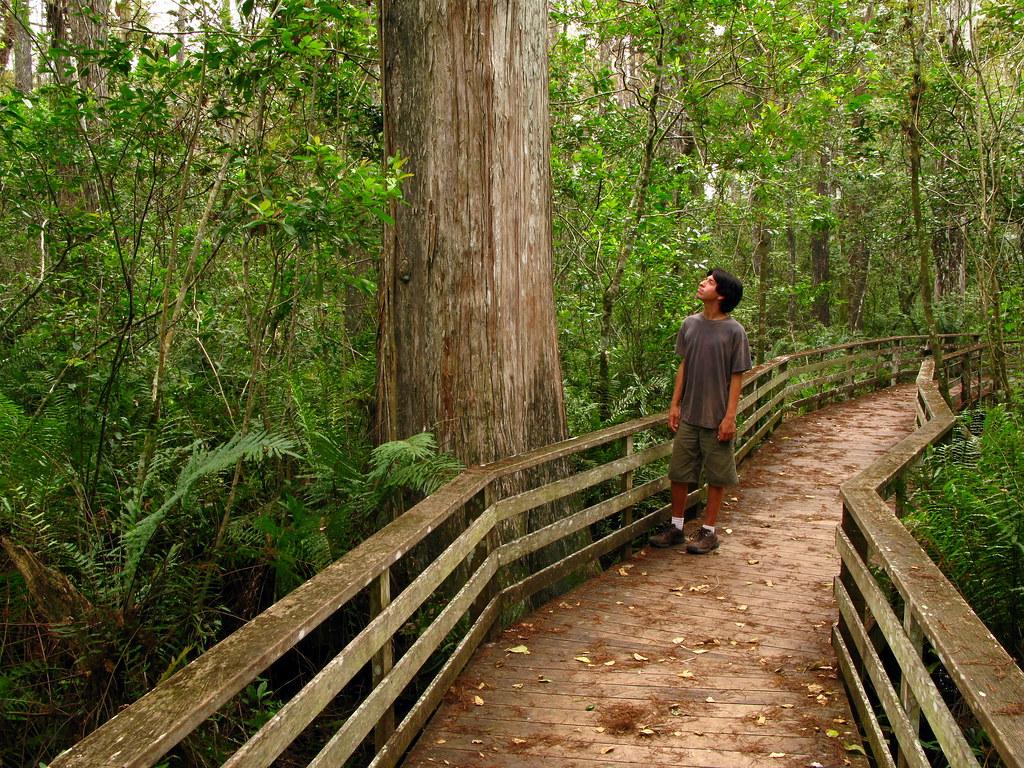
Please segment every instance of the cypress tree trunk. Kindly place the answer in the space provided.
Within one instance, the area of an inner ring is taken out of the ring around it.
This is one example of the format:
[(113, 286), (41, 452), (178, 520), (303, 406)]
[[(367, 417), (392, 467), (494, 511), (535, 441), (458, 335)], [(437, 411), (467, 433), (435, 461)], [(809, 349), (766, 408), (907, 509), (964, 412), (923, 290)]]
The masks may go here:
[(15, 87), (24, 94), (32, 90), (33, 83), (32, 41), (28, 26), (29, 16), (29, 8), (26, 0), (16, 0), (14, 5), (18, 21), (15, 31)]
[[(379, 292), (377, 441), (400, 439), (425, 430), (435, 433), (440, 450), (451, 452), (468, 465), (483, 464), (567, 437), (553, 293), (548, 116), (546, 3), (541, 0), (514, 0), (503, 4), (447, 3), (442, 0), (380, 0), (386, 155), (405, 158), (404, 202), (391, 206), (394, 223), (385, 228)], [(557, 512), (548, 510), (528, 522), (533, 528)]]

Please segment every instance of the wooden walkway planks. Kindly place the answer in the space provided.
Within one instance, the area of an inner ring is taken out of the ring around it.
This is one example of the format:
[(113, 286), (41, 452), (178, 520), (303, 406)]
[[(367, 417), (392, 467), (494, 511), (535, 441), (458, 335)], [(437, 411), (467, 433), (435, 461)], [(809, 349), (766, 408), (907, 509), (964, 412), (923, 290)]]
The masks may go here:
[[(830, 587), (839, 567), (833, 537), (842, 510), (837, 487), (914, 428), (914, 387), (907, 384), (789, 421), (741, 469), (741, 485), (728, 499), (719, 520), (722, 548), (704, 557), (685, 555), (682, 547), (665, 550), (643, 549), (633, 558), (536, 611), (505, 632), (500, 642), (485, 646), (471, 662), (405, 762), (411, 768), (445, 765), (467, 768), (513, 768), (548, 765), (585, 768), (683, 766), (742, 768), (749, 766), (865, 765), (828, 638), (836, 613)], [(507, 651), (525, 645), (530, 654)]]

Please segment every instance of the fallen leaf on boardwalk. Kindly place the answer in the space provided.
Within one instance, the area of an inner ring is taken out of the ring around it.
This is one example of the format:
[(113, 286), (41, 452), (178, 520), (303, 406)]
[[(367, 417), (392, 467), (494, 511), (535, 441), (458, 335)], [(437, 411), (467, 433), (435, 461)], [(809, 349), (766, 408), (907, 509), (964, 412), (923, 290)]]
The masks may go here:
[(715, 703), (715, 699), (713, 697), (709, 696), (704, 700), (708, 703)]
[(614, 660), (611, 660), (604, 662), (604, 666), (614, 666), (616, 662)]
[(606, 731), (605, 727), (601, 726), (594, 728), (594, 730), (598, 733), (602, 733)]
[(766, 586), (770, 587), (774, 587), (775, 586), (772, 580), (771, 581), (770, 579), (765, 581)]
[(606, 747), (601, 750), (601, 754), (608, 754), (612, 752), (615, 748), (616, 747)]
[(689, 670), (685, 670), (680, 673), (679, 672), (677, 676), (684, 678), (694, 678), (694, 673)]
[(858, 744), (847, 744), (843, 746), (847, 752), (855, 752), (866, 756), (866, 752), (862, 746)]
[(725, 531), (726, 534), (732, 534), (733, 532), (731, 528), (726, 528)]
[(439, 739), (435, 741), (435, 744), (440, 745), (447, 743), (447, 739)]
[(511, 741), (515, 744), (523, 744), (527, 743), (527, 740), (521, 738), (513, 737)]
[(790, 709), (794, 707), (794, 705), (792, 704), (783, 704), (779, 706), (783, 707), (781, 708)]
[(521, 683), (516, 683), (511, 686), (516, 689), (521, 689), (523, 688), (523, 684)]
[(699, 654), (708, 653), (707, 649), (694, 649), (692, 652), (695, 654)]
[(628, 570), (624, 567), (620, 567), (618, 570), (619, 575), (624, 576), (628, 576), (629, 574)]
[(548, 678), (542, 675), (538, 675), (538, 682), (545, 683), (551, 683), (552, 681)]
[(593, 711), (596, 709), (596, 705), (592, 704), (590, 704), (585, 707), (586, 711)]
[(782, 758), (786, 756), (786, 753), (782, 752), (773, 752), (768, 756), (771, 758)]
[(762, 725), (766, 724), (767, 720), (765, 716), (762, 715), (758, 717), (756, 721), (758, 725)]
[(825, 733), (826, 736), (830, 738), (837, 738), (840, 734), (838, 730), (832, 729), (828, 729)]
[(640, 653), (633, 653), (633, 658), (638, 661), (648, 661), (648, 658), (639, 654)]
[(699, 593), (705, 593), (710, 591), (711, 587), (707, 584), (702, 584), (689, 587), (689, 591)]
[(589, 664), (593, 663), (592, 662), (589, 657), (583, 656), (576, 656), (578, 657), (574, 657), (574, 659), (582, 663)]
[(475, 705), (478, 706), (483, 706), (485, 702), (484, 701), (480, 696), (474, 696), (473, 700)]
[(518, 645), (506, 649), (507, 653), (522, 654), (530, 654), (530, 651), (526, 645)]
[(745, 611), (749, 608), (748, 607), (747, 605), (739, 605), (738, 607), (737, 605), (737, 610), (741, 611)]
[(734, 622), (735, 626), (736, 626), (740, 628), (747, 626), (745, 622)]
[(680, 705), (672, 705), (669, 710), (673, 716), (680, 717), (684, 715), (683, 711), (680, 707)]
[(649, 728), (645, 727), (641, 727), (638, 732), (643, 735), (655, 735), (655, 731)]
[(485, 682), (481, 682), (477, 687), (479, 690), (483, 690), (487, 687)]
[(812, 683), (813, 684), (807, 684), (806, 686), (808, 690), (811, 694), (816, 694), (821, 692), (825, 689), (821, 685)]
[(758, 559), (748, 559), (747, 563), (751, 565), (755, 565), (759, 564), (760, 560)]
[(482, 745), (483, 741), (479, 739), (473, 739), (471, 743), (475, 745)]
[(672, 640), (673, 644), (681, 644), (685, 641), (685, 637), (677, 637)]

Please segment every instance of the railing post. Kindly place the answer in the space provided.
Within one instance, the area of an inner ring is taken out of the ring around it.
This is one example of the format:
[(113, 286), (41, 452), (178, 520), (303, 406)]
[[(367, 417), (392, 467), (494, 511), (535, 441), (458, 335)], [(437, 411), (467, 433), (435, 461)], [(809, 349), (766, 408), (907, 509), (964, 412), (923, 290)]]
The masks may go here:
[[(382, 613), (391, 603), (391, 575), (389, 567), (369, 585), (370, 597), (370, 612), (372, 620)], [(394, 661), (393, 639), (389, 638), (371, 660), (372, 685), (375, 689), (392, 669)], [(382, 750), (395, 729), (395, 714), (394, 707), (390, 706), (377, 723), (374, 733), (375, 752)]]
[[(920, 724), (921, 710), (905, 674), (901, 674), (900, 687), (901, 705), (906, 715), (914, 734), (920, 736)], [(913, 647), (918, 658), (923, 658), (923, 643), (924, 635), (923, 630), (914, 617), (910, 600), (906, 600), (904, 604), (904, 616), (903, 623), (905, 632)], [(898, 749), (897, 758), (897, 768), (904, 768), (908, 765), (903, 749)]]
[(897, 340), (891, 349), (890, 370), (890, 386), (895, 386), (898, 382), (900, 355), (902, 341)]
[[(622, 492), (625, 493), (631, 490), (634, 486), (634, 470), (628, 470), (622, 477)], [(628, 458), (634, 451), (634, 443), (633, 434), (628, 434), (625, 439), (625, 444), (624, 455)], [(631, 505), (623, 511), (623, 527), (629, 527), (633, 522), (633, 506)], [(623, 559), (629, 559), (633, 556), (632, 541), (628, 541), (623, 547)]]

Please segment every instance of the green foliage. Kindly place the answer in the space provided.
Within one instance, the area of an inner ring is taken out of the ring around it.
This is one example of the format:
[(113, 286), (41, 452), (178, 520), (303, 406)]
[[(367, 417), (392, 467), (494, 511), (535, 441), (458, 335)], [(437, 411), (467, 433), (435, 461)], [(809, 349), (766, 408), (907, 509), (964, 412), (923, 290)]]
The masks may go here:
[(969, 413), (959, 418), (953, 441), (935, 450), (920, 473), (919, 487), (911, 498), (911, 513), (903, 520), (1001, 643), (1020, 661), (1024, 661), (1024, 630), (1019, 619), (1024, 613), (1024, 479), (1024, 412), (1019, 401), (1014, 408), (999, 405), (985, 411), (980, 436), (975, 436), (968, 427), (982, 420)]

